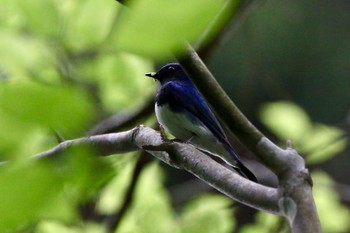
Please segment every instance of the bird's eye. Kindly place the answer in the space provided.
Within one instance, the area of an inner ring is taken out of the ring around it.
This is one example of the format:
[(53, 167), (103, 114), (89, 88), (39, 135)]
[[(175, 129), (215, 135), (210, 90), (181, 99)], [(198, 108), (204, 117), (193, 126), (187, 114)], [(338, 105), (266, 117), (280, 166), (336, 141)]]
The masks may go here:
[(167, 70), (175, 70), (175, 68), (171, 66), (167, 68), (169, 69)]

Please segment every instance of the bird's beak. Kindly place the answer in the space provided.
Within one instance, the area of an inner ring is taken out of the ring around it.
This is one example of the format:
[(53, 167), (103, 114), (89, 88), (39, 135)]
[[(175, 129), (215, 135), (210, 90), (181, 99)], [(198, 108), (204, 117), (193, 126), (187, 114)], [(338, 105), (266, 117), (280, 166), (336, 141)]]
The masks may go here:
[(151, 77), (154, 78), (156, 74), (156, 72), (148, 72), (150, 73), (146, 73), (145, 76)]

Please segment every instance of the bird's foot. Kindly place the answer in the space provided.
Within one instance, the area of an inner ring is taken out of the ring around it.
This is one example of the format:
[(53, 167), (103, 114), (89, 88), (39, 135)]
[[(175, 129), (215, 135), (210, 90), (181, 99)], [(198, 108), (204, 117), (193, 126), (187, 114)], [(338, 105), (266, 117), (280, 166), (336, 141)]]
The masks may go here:
[(176, 138), (173, 139), (169, 139), (168, 138), (169, 142), (175, 142), (182, 143), (184, 142)]
[(162, 141), (167, 142), (165, 141), (169, 141), (169, 140), (166, 135), (165, 132), (165, 131), (164, 127), (160, 124), (159, 125), (159, 130)]

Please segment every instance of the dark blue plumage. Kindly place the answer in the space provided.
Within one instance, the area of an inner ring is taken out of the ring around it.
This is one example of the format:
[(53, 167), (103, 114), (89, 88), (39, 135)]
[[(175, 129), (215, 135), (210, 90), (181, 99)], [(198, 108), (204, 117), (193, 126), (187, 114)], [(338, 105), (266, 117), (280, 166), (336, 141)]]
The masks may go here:
[(148, 73), (145, 75), (154, 78), (160, 81), (161, 86), (156, 96), (156, 100), (155, 109), (158, 122), (167, 130), (179, 140), (193, 144), (198, 148), (220, 157), (233, 167), (241, 175), (248, 178), (253, 181), (257, 181), (253, 173), (248, 170), (242, 163), (230, 144), (220, 124), (206, 102), (204, 98), (193, 84), (179, 64), (175, 63), (170, 63), (161, 68), (158, 72), (152, 73)]

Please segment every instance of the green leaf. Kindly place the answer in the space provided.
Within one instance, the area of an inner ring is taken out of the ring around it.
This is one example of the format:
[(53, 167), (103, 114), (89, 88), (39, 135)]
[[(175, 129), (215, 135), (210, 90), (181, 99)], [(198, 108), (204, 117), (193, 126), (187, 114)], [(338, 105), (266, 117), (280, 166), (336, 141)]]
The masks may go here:
[(146, 60), (134, 55), (127, 53), (117, 53), (119, 54), (105, 55), (96, 61), (94, 70), (89, 74), (95, 76), (101, 90), (101, 96), (104, 106), (109, 110), (113, 112), (121, 108), (134, 106), (144, 102), (146, 98), (150, 96), (154, 91), (157, 85), (151, 79), (147, 78), (144, 74), (152, 69), (151, 63)]
[(117, 156), (109, 159), (113, 159), (115, 168), (118, 172), (103, 190), (100, 196), (97, 207), (101, 213), (110, 214), (115, 212), (117, 208), (121, 205), (124, 200), (125, 190), (129, 186), (133, 170), (135, 168), (135, 164), (136, 160), (135, 161), (133, 154), (135, 153), (130, 153), (130, 155)]
[(106, 110), (112, 112), (116, 112), (123, 108), (132, 108), (144, 103), (145, 99), (149, 98), (153, 94), (157, 84), (143, 74), (154, 70), (152, 63), (148, 60), (129, 53), (120, 53), (108, 54), (103, 53), (95, 58), (79, 66), (79, 71), (82, 76), (89, 78), (89, 81), (94, 82), (99, 88), (101, 101)]
[(184, 233), (206, 233), (214, 232), (219, 233), (232, 232), (235, 224), (233, 213), (232, 200), (221, 195), (211, 195), (207, 194), (197, 198), (187, 204), (181, 216), (181, 232)]
[(1, 71), (0, 80), (2, 75), (5, 78), (20, 79), (28, 76), (29, 74), (34, 79), (39, 79), (51, 83), (58, 83), (58, 74), (56, 68), (55, 70), (56, 59), (53, 53), (45, 43), (37, 38), (29, 37), (25, 37), (9, 30), (0, 31), (0, 51), (1, 49), (0, 58), (1, 62), (0, 67), (0, 73)]
[(6, 232), (5, 230), (15, 229), (21, 227), (37, 222), (39, 220), (54, 219), (66, 221), (72, 221), (76, 216), (77, 206), (93, 196), (112, 176), (114, 172), (111, 168), (108, 163), (90, 154), (88, 148), (82, 148), (75, 150), (70, 150), (59, 156), (38, 160), (22, 161), (16, 163), (12, 161), (0, 168), (0, 217), (1, 221), (0, 228), (0, 232)]
[(219, 0), (215, 1), (211, 0), (194, 1), (180, 0), (175, 2), (170, 0), (135, 0), (130, 2), (130, 8), (122, 18), (115, 33), (116, 41), (113, 43), (121, 49), (155, 58), (169, 56), (170, 49), (179, 52), (180, 46), (182, 41), (186, 40), (193, 42), (200, 36), (216, 15), (222, 6), (224, 1)]
[(0, 228), (0, 232), (6, 232), (7, 229), (12, 229), (31, 222), (37, 218), (40, 212), (55, 199), (56, 194), (62, 187), (62, 182), (60, 178), (51, 171), (50, 171), (48, 167), (38, 163), (26, 163), (22, 164), (10, 164), (5, 167), (2, 167), (0, 173), (0, 217), (1, 221)]
[[(254, 233), (258, 232), (260, 233), (281, 232), (289, 232), (289, 226), (287, 222), (285, 221), (283, 217), (275, 215), (273, 215), (269, 213), (262, 212), (258, 212), (256, 216), (256, 218), (255, 223), (249, 224), (243, 226), (239, 233)], [(285, 223), (282, 229), (281, 225), (282, 221), (286, 222)]]
[(157, 163), (153, 163), (143, 170), (134, 193), (133, 205), (126, 216), (123, 219), (119, 227), (119, 232), (159, 233), (164, 232), (176, 232), (177, 226), (174, 220), (174, 214), (171, 206), (169, 197), (162, 183), (163, 177), (162, 171)]
[(39, 0), (34, 1), (28, 0), (23, 0), (19, 1), (15, 1), (18, 5), (19, 12), (18, 17), (20, 17), (21, 22), (31, 33), (35, 33), (41, 36), (56, 36), (59, 32), (61, 28), (56, 26), (59, 25), (59, 19), (55, 5), (55, 1)]
[(63, 156), (57, 159), (53, 158), (53, 165), (57, 173), (64, 178), (67, 190), (69, 190), (69, 195), (70, 199), (74, 199), (78, 204), (86, 200), (96, 194), (96, 192), (106, 185), (111, 179), (115, 174), (115, 170), (111, 166), (105, 159), (98, 157), (89, 146), (82, 146), (82, 147), (71, 150), (66, 151)]
[(230, 206), (233, 202), (228, 198), (218, 195), (204, 195), (191, 201), (177, 218), (176, 217), (170, 202), (169, 196), (163, 185), (163, 175), (158, 164), (154, 163), (144, 169), (138, 181), (137, 187), (134, 193), (133, 200), (133, 204), (128, 213), (123, 219), (119, 227), (118, 232), (145, 232), (150, 233), (173, 232), (183, 233), (190, 232), (219, 232), (230, 232), (235, 224), (232, 214), (233, 210)]
[(11, 81), (0, 83), (0, 150), (4, 160), (20, 156), (30, 156), (47, 148), (52, 141), (48, 141), (48, 134), (52, 135), (53, 128), (67, 138), (82, 134), (85, 130), (87, 124), (91, 122), (93, 116), (92, 107), (85, 93), (77, 89), (74, 89), (69, 86), (45, 86), (37, 83), (17, 80)]
[(260, 112), (260, 117), (261, 121), (283, 140), (289, 139), (296, 140), (301, 139), (307, 130), (312, 126), (309, 118), (305, 111), (293, 103), (289, 102), (282, 101), (280, 102), (270, 103), (263, 106)]
[(7, 160), (14, 159), (14, 157), (25, 154), (29, 156), (39, 151), (35, 149), (41, 148), (37, 145), (43, 140), (42, 135), (47, 135), (45, 131), (25, 122), (19, 121), (12, 116), (4, 113), (0, 110), (0, 142), (1, 160)]
[(312, 176), (314, 184), (313, 189), (313, 193), (323, 231), (326, 232), (350, 232), (350, 209), (341, 203), (340, 199), (337, 193), (334, 189), (334, 183), (330, 176), (325, 173), (326, 172), (318, 171), (312, 173)]
[(86, 223), (83, 225), (75, 226), (62, 224), (62, 222), (54, 221), (44, 221), (40, 223), (36, 229), (35, 233), (102, 233), (106, 232), (105, 228), (103, 225), (91, 222)]
[[(105, 0), (93, 1), (95, 0), (82, 0), (74, 1), (66, 0), (63, 5), (60, 0), (58, 6), (65, 30), (64, 43), (75, 50), (90, 49), (101, 45), (111, 32), (113, 23), (120, 6), (115, 1)], [(65, 26), (69, 24), (69, 27)]]
[(312, 130), (306, 135), (307, 139), (301, 148), (304, 153), (307, 153), (307, 157), (306, 159), (309, 164), (314, 163), (318, 163), (323, 162), (329, 159), (343, 151), (344, 151), (348, 143), (348, 139), (344, 137), (345, 133), (341, 130), (335, 127), (328, 126), (320, 124), (315, 124)]
[(290, 102), (277, 102), (264, 105), (260, 113), (261, 121), (276, 134), (281, 140), (292, 139), (295, 148), (302, 153), (307, 155), (307, 163), (318, 163), (323, 162), (338, 154), (345, 149), (349, 141), (344, 137), (345, 133), (338, 128), (321, 124), (311, 122), (311, 121), (305, 111), (296, 105)]
[(50, 127), (59, 131), (69, 132), (71, 133), (81, 129), (91, 120), (92, 112), (92, 108), (86, 95), (78, 90), (65, 86), (60, 86), (56, 87), (39, 85), (38, 83), (28, 82), (11, 81), (0, 85), (0, 113), (7, 115), (16, 119), (20, 122), (27, 122), (41, 125), (45, 127)]

